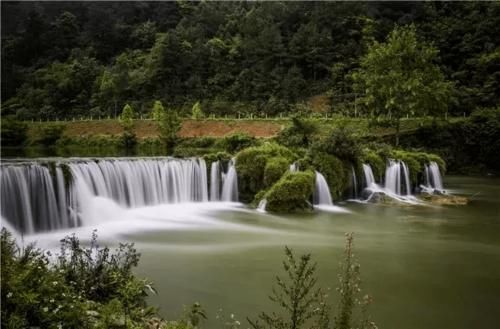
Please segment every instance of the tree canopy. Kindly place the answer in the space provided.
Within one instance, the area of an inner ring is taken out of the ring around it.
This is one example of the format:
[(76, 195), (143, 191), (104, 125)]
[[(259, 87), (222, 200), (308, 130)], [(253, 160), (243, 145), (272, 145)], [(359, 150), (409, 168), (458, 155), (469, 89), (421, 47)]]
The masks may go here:
[[(141, 115), (147, 115), (155, 100), (180, 111), (182, 116), (191, 116), (192, 104), (199, 101), (205, 115), (245, 114), (272, 115), (316, 109), (308, 105), (312, 98), (320, 96), (327, 100), (323, 111), (353, 115), (358, 94), (351, 78), (353, 72), (361, 66), (372, 42), (382, 43), (395, 27), (413, 25), (417, 44), (431, 44), (433, 59), (445, 80), (456, 84), (455, 101), (450, 104), (449, 114), (471, 113), (476, 107), (492, 107), (500, 102), (499, 62), (500, 4), (496, 2), (210, 2), (83, 2), (2, 2), (2, 115), (14, 115), (20, 119), (56, 119), (89, 116), (118, 116), (121, 108), (128, 103)], [(432, 104), (444, 101), (442, 95), (432, 93)], [(429, 113), (433, 113), (431, 104), (426, 104)]]
[(417, 40), (415, 25), (405, 27), (396, 27), (389, 35), (386, 42), (382, 43), (375, 42), (369, 49), (366, 55), (361, 58), (359, 70), (353, 74), (356, 89), (363, 95), (360, 100), (374, 116), (384, 116), (396, 129), (396, 144), (398, 144), (400, 120), (403, 116), (416, 115), (437, 115), (444, 113), (447, 109), (452, 88), (452, 84), (446, 80), (439, 67), (435, 63), (438, 53), (437, 49)]

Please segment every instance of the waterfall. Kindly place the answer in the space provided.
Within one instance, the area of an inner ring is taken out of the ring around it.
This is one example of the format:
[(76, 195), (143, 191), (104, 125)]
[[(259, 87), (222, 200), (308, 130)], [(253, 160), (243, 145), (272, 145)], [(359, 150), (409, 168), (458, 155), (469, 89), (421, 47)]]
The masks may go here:
[(291, 164), (289, 168), (289, 171), (292, 172), (297, 172), (299, 169), (298, 164), (295, 162)]
[(441, 173), (440, 172), (439, 167), (436, 162), (430, 162), (428, 166), (427, 164), (425, 167), (426, 181), (426, 185), (431, 188), (439, 190), (443, 190), (444, 189), (442, 181)]
[(216, 161), (211, 164), (210, 183), (210, 200), (212, 201), (216, 201), (220, 200), (220, 165), (219, 161)]
[(316, 174), (315, 191), (314, 196), (315, 204), (320, 205), (333, 205), (329, 188), (327, 183), (326, 180), (322, 174), (316, 171), (315, 174)]
[(221, 201), (238, 202), (238, 186), (236, 168), (234, 158), (228, 163), (228, 170), (225, 176), (224, 175), (224, 180), (221, 197)]
[(354, 166), (352, 166), (352, 175), (353, 197), (357, 199), (358, 193), (357, 189), (358, 185), (356, 174)]
[[(102, 212), (103, 208), (95, 207), (97, 201), (101, 205), (107, 202), (106, 210), (112, 209), (116, 212), (120, 208), (131, 208), (162, 204), (189, 202), (205, 202), (209, 201), (208, 188), (207, 169), (205, 161), (201, 159), (148, 158), (140, 159), (118, 159), (106, 158), (97, 160), (85, 159), (74, 159), (61, 163), (52, 162), (48, 165), (38, 161), (19, 163), (20, 162), (2, 163), (0, 167), (1, 216), (20, 232), (29, 233), (74, 227), (105, 217)], [(223, 194), (227, 201), (237, 201), (237, 181), (235, 167), (231, 164), (225, 181)], [(211, 200), (216, 197), (215, 191), (220, 191), (220, 166), (211, 166), (211, 176), (215, 175), (216, 179), (211, 178)]]
[(409, 176), (409, 171), (407, 165), (402, 161), (398, 161), (390, 160), (385, 173), (385, 187), (388, 191), (397, 195), (411, 195), (411, 186)]
[(365, 183), (365, 187), (368, 188), (374, 185), (375, 183), (375, 181), (372, 169), (370, 165), (368, 164), (362, 164), (362, 166), (364, 174)]
[(259, 205), (258, 203), (257, 211), (263, 213), (267, 212), (266, 211), (267, 201), (267, 199), (263, 198), (265, 199), (260, 200)]

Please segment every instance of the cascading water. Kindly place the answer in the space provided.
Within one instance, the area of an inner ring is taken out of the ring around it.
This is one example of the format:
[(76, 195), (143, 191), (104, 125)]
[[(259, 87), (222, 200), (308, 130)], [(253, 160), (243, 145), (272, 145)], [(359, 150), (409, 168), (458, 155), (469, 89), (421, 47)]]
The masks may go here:
[[(98, 202), (108, 202), (109, 207), (100, 207), (117, 210), (119, 206), (131, 208), (162, 204), (189, 202), (208, 202), (208, 185), (206, 165), (204, 159), (149, 158), (151, 159), (103, 159), (97, 160), (79, 159), (61, 163), (44, 164), (35, 162), (27, 163), (5, 163), (0, 168), (1, 204), (1, 216), (21, 232), (30, 233), (78, 226), (95, 221), (97, 217), (105, 218), (102, 209), (96, 209), (96, 197)], [(238, 196), (236, 171), (234, 165), (230, 165), (224, 184), (223, 195), (225, 201), (237, 201)], [(211, 178), (211, 190), (220, 191), (220, 180)], [(215, 170), (213, 165), (211, 171)]]
[(364, 175), (365, 188), (369, 188), (376, 184), (371, 166), (368, 164), (362, 164)]
[(357, 178), (354, 166), (352, 166), (352, 193), (354, 198), (357, 198), (358, 196), (358, 185)]
[(236, 202), (238, 201), (238, 186), (236, 168), (234, 158), (228, 163), (228, 169), (227, 173), (224, 177), (224, 181), (222, 191), (221, 197), (221, 201)]
[(292, 172), (297, 172), (299, 169), (298, 164), (295, 162), (291, 164), (289, 168), (289, 171)]
[(431, 162), (427, 165), (425, 165), (425, 181), (426, 187), (442, 191), (444, 189), (442, 181), (442, 177), (440, 172), (439, 167), (436, 162)]
[(210, 185), (210, 200), (212, 201), (216, 201), (220, 200), (220, 162), (216, 161), (211, 164)]
[(315, 173), (316, 175), (315, 191), (314, 196), (315, 204), (320, 205), (333, 205), (329, 188), (325, 178), (322, 174), (316, 171)]
[(409, 173), (408, 169), (406, 165), (403, 161), (398, 161), (390, 160), (385, 173), (385, 189), (394, 194), (399, 195), (411, 195), (411, 186), (409, 177)]

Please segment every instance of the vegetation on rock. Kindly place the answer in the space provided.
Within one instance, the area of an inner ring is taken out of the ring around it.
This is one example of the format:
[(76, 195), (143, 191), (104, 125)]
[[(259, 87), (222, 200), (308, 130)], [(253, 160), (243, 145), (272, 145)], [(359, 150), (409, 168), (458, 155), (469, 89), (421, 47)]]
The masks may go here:
[(312, 171), (306, 171), (302, 172), (287, 172), (273, 185), (265, 195), (267, 201), (266, 210), (271, 212), (282, 213), (304, 212), (312, 209), (312, 205), (311, 202), (314, 189), (314, 180), (315, 176)]

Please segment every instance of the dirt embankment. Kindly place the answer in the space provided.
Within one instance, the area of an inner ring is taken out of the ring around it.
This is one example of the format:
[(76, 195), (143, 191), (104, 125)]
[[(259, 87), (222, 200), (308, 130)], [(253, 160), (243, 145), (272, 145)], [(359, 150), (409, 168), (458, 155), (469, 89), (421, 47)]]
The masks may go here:
[[(246, 120), (184, 120), (181, 129), (178, 134), (181, 137), (199, 137), (203, 136), (212, 137), (222, 137), (238, 133), (244, 133), (259, 138), (263, 138), (275, 136), (287, 123), (282, 121)], [(116, 136), (122, 134), (123, 130), (119, 122), (115, 120), (97, 120), (93, 121), (73, 121), (64, 123), (65, 125), (64, 135), (70, 137), (84, 137), (100, 135), (109, 136)], [(138, 138), (143, 139), (159, 136), (156, 122), (148, 120), (136, 120), (134, 130)], [(47, 123), (34, 123), (30, 128), (29, 135), (35, 136), (39, 127)]]

